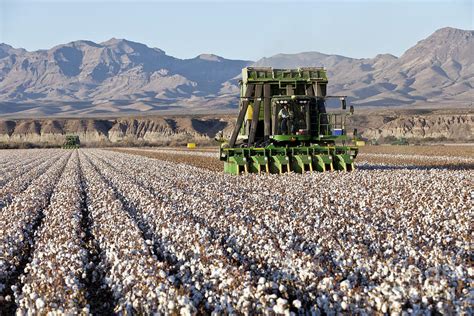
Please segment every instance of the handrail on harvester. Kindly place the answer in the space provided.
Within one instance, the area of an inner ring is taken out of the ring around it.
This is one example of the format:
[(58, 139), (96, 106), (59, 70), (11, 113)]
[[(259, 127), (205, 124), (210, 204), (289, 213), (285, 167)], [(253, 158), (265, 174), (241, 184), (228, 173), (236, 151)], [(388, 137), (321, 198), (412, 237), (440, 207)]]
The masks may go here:
[[(345, 134), (346, 114), (342, 113), (319, 113), (318, 136), (341, 136)], [(335, 131), (339, 131), (340, 129), (341, 135), (334, 135)]]

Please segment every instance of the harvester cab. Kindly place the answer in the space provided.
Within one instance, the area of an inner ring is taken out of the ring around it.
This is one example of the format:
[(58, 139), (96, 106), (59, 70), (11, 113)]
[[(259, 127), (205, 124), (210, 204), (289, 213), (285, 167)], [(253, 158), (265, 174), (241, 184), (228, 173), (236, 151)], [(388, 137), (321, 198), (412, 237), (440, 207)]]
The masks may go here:
[[(357, 147), (345, 144), (349, 139), (346, 129), (346, 116), (353, 114), (353, 106), (347, 113), (347, 98), (343, 96), (326, 96), (326, 87), (328, 82), (325, 69), (313, 67), (292, 69), (254, 68), (247, 67), (242, 70), (241, 91), (239, 110), (236, 126), (229, 141), (221, 146), (220, 159), (224, 161), (224, 172), (237, 175), (243, 172), (268, 172), (272, 173), (338, 170), (350, 171), (354, 169), (354, 159), (357, 154)], [(327, 113), (325, 101), (331, 98), (339, 99), (342, 111)]]
[(80, 143), (79, 136), (75, 135), (66, 135), (66, 138), (62, 148), (67, 149), (76, 149), (80, 147)]

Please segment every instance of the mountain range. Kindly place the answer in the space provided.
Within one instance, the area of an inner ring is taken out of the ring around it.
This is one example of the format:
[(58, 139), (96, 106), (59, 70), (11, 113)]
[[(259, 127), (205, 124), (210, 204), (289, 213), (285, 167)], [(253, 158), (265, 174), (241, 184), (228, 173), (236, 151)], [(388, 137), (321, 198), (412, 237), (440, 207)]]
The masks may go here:
[(446, 107), (471, 106), (474, 99), (474, 31), (443, 27), (416, 44), (399, 57), (388, 54), (381, 54), (371, 58), (359, 59), (313, 52), (294, 54), (280, 54), (254, 61), (242, 60), (231, 60), (211, 54), (203, 54), (191, 59), (180, 59), (166, 54), (163, 50), (127, 40), (114, 38), (102, 43), (81, 40), (59, 45), (47, 50), (29, 51), (0, 43), (0, 117), (38, 117), (53, 116), (76, 117), (120, 116), (141, 113), (215, 113), (236, 108), (239, 94), (238, 81), (241, 69), (247, 66), (270, 66), (276, 68), (288, 68), (308, 66), (323, 66), (327, 68), (329, 79), (329, 94), (339, 94), (348, 95), (353, 103), (366, 106), (423, 105)]

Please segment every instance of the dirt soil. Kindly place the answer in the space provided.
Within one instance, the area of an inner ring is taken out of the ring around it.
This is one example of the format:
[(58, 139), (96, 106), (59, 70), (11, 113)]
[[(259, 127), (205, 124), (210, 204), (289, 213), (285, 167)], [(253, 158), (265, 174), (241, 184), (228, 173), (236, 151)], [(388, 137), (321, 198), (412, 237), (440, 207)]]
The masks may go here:
[[(466, 146), (369, 146), (361, 147), (356, 162), (366, 162), (376, 164), (411, 166), (437, 168), (462, 169), (474, 169), (474, 146)], [(185, 148), (169, 148), (177, 153), (160, 152), (160, 150), (153, 151), (147, 148), (147, 150), (133, 149), (119, 149), (117, 148), (109, 150), (131, 154), (140, 155), (151, 158), (172, 162), (185, 163), (197, 167), (219, 172), (223, 170), (223, 162), (215, 158), (202, 156), (185, 154), (181, 154), (178, 152), (214, 152), (218, 149), (214, 147), (207, 147), (196, 150), (189, 150)]]
[(431, 146), (365, 146), (360, 148), (360, 153), (392, 154), (418, 155), (435, 156), (465, 157), (474, 158), (474, 145), (433, 145)]
[(199, 156), (195, 156), (180, 154), (172, 154), (156, 151), (157, 152), (140, 150), (128, 149), (109, 149), (112, 151), (121, 152), (123, 153), (139, 155), (160, 160), (176, 163), (183, 163), (197, 167), (213, 171), (223, 171), (224, 166), (223, 162), (215, 158)]

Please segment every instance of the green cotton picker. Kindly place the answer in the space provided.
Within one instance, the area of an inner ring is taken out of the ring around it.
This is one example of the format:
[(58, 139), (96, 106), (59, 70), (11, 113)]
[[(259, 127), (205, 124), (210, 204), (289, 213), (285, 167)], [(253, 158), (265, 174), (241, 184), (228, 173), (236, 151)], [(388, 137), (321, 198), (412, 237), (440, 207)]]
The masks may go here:
[[(347, 111), (346, 96), (328, 96), (326, 92), (328, 81), (325, 68), (312, 67), (293, 69), (254, 68), (248, 67), (242, 70), (242, 79), (240, 83), (240, 91), (239, 113), (235, 128), (228, 142), (222, 144), (220, 151), (220, 158), (224, 163), (224, 172), (229, 174), (252, 173), (273, 173), (341, 170), (346, 171), (354, 171), (354, 160), (358, 152), (358, 146), (347, 145), (353, 141), (348, 137), (346, 130), (346, 117), (353, 114), (353, 106)], [(326, 112), (326, 102), (330, 97), (340, 100), (342, 111), (331, 113)], [(353, 137), (358, 133), (354, 130)]]

